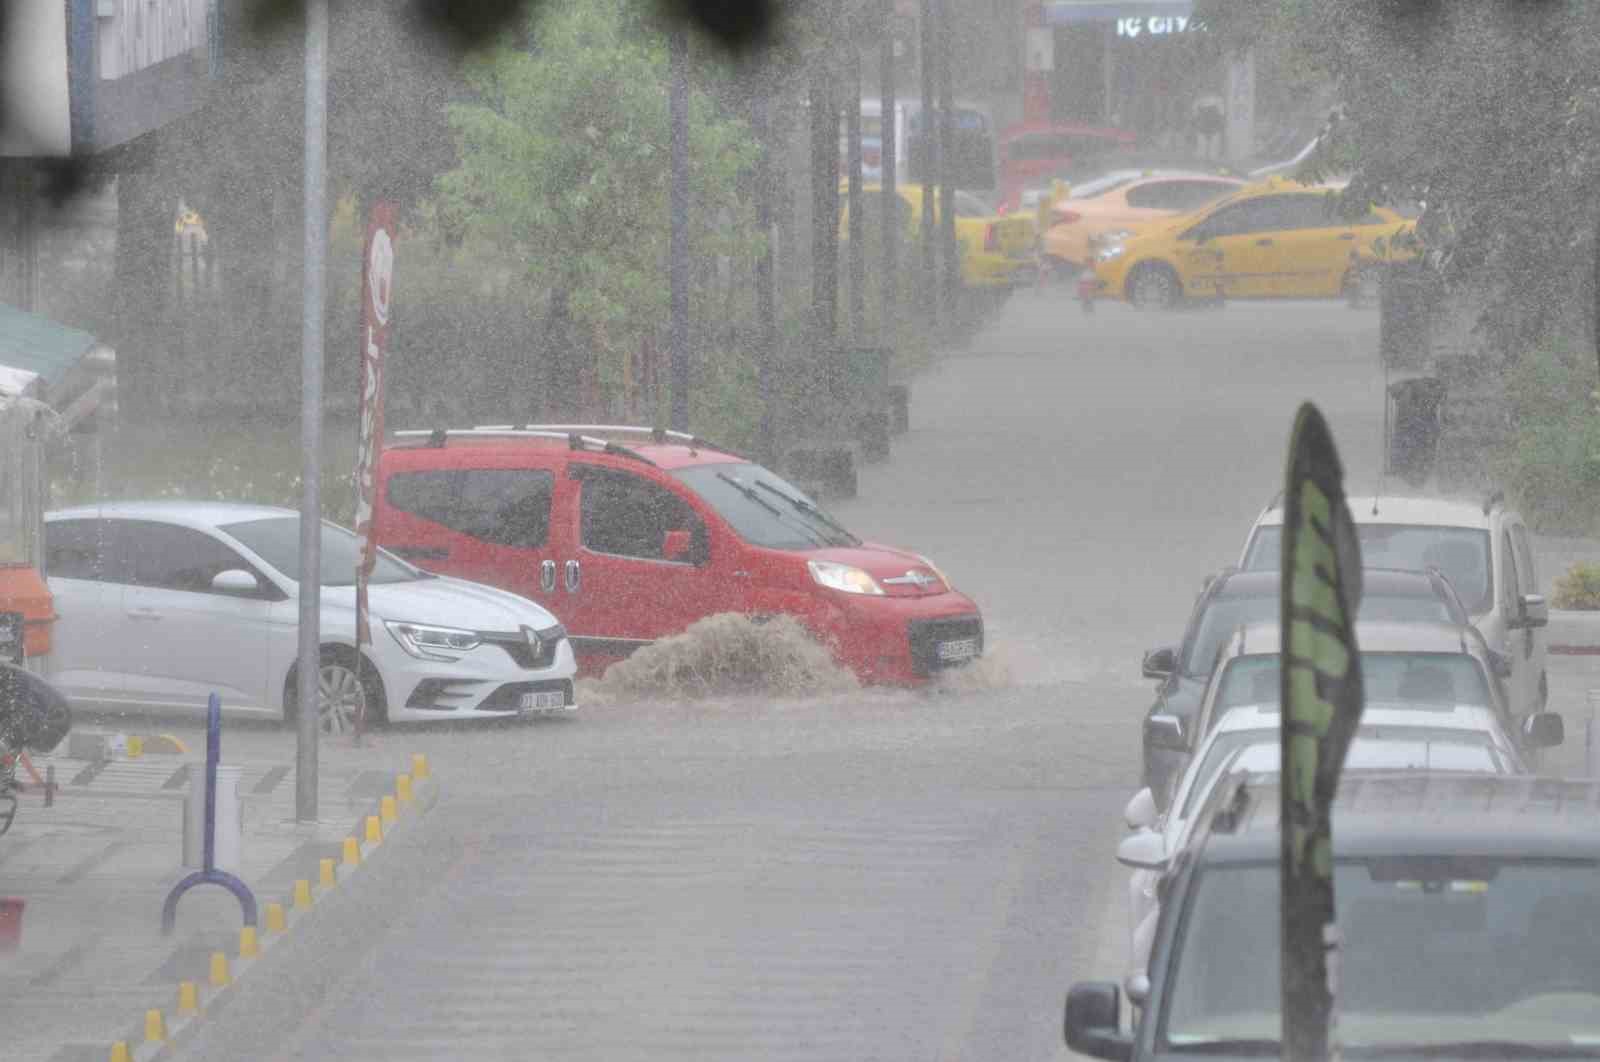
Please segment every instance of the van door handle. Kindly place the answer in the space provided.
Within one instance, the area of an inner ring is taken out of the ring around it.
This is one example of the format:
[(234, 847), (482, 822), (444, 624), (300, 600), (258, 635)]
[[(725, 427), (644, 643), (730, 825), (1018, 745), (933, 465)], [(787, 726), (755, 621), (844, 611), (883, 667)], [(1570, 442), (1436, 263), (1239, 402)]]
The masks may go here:
[(569, 594), (578, 593), (581, 587), (581, 569), (579, 561), (574, 559), (566, 561), (565, 570), (565, 587)]
[(554, 593), (557, 588), (557, 565), (553, 559), (545, 559), (540, 566), (540, 581), (541, 589), (546, 593)]

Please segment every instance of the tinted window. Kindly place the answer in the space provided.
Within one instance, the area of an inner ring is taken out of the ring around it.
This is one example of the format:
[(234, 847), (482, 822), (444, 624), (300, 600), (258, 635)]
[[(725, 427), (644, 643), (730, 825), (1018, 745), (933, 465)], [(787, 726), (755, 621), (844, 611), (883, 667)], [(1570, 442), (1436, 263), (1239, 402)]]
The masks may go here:
[(527, 549), (542, 547), (548, 539), (553, 478), (548, 470), (506, 469), (464, 469), (396, 473), (388, 480), (387, 499), (394, 508), (488, 543)]
[(106, 521), (86, 519), (49, 522), (45, 527), (46, 573), (48, 577), (93, 580), (106, 578), (104, 559), (106, 555)]
[(151, 521), (114, 521), (118, 541), (117, 552), (129, 583), (140, 586), (198, 593), (211, 592), (211, 580), (223, 571), (240, 570), (253, 571), (253, 567), (236, 552), (214, 538), (191, 528)]
[(703, 542), (705, 533), (702, 523), (684, 500), (662, 486), (632, 474), (589, 466), (580, 466), (582, 478), (581, 499), (581, 531), (583, 546), (595, 552), (643, 559), (664, 560), (663, 548), (666, 532), (685, 530)]
[[(296, 582), (300, 581), (299, 535), (300, 521), (298, 516), (282, 516), (223, 525), (221, 529), (258, 555), (286, 578)], [(359, 555), (359, 540), (352, 532), (332, 524), (324, 524), (320, 547), (321, 586), (353, 586)], [(371, 584), (402, 582), (431, 577), (379, 549), (375, 566), (369, 580)]]

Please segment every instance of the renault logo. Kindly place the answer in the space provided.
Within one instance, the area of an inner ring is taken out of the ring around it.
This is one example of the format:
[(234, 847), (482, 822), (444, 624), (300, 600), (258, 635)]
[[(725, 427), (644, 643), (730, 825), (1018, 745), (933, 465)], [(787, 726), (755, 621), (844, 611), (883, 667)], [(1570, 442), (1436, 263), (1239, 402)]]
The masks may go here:
[(530, 651), (536, 656), (540, 653), (542, 647), (539, 635), (536, 631), (524, 625), (521, 630)]

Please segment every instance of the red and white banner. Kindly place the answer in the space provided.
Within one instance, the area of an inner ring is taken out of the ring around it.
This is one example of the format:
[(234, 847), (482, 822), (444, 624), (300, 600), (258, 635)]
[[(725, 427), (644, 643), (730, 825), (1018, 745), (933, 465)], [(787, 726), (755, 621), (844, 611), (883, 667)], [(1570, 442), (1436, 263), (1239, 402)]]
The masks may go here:
[(372, 206), (366, 234), (362, 286), (362, 327), (363, 345), (361, 359), (355, 529), (360, 541), (360, 555), (356, 572), (357, 626), (358, 644), (371, 644), (367, 597), (368, 579), (377, 559), (373, 517), (375, 498), (375, 467), (383, 439), (384, 421), (383, 369), (389, 334), (391, 288), (394, 262), (394, 203), (381, 200)]

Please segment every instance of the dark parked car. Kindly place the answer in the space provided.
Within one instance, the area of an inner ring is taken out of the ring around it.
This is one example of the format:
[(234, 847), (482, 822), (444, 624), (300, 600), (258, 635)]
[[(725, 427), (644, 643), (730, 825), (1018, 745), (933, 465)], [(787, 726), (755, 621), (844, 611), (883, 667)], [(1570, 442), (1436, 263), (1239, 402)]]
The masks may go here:
[[(1143, 725), (1143, 781), (1164, 808), (1171, 780), (1192, 745), (1191, 722), (1203, 696), (1219, 652), (1238, 627), (1277, 620), (1279, 613), (1279, 574), (1275, 571), (1229, 569), (1209, 579), (1197, 600), (1180, 644), (1152, 649), (1142, 661), (1143, 675), (1161, 681)], [(1439, 571), (1365, 570), (1361, 619), (1468, 624), (1467, 613), (1449, 581)]]

